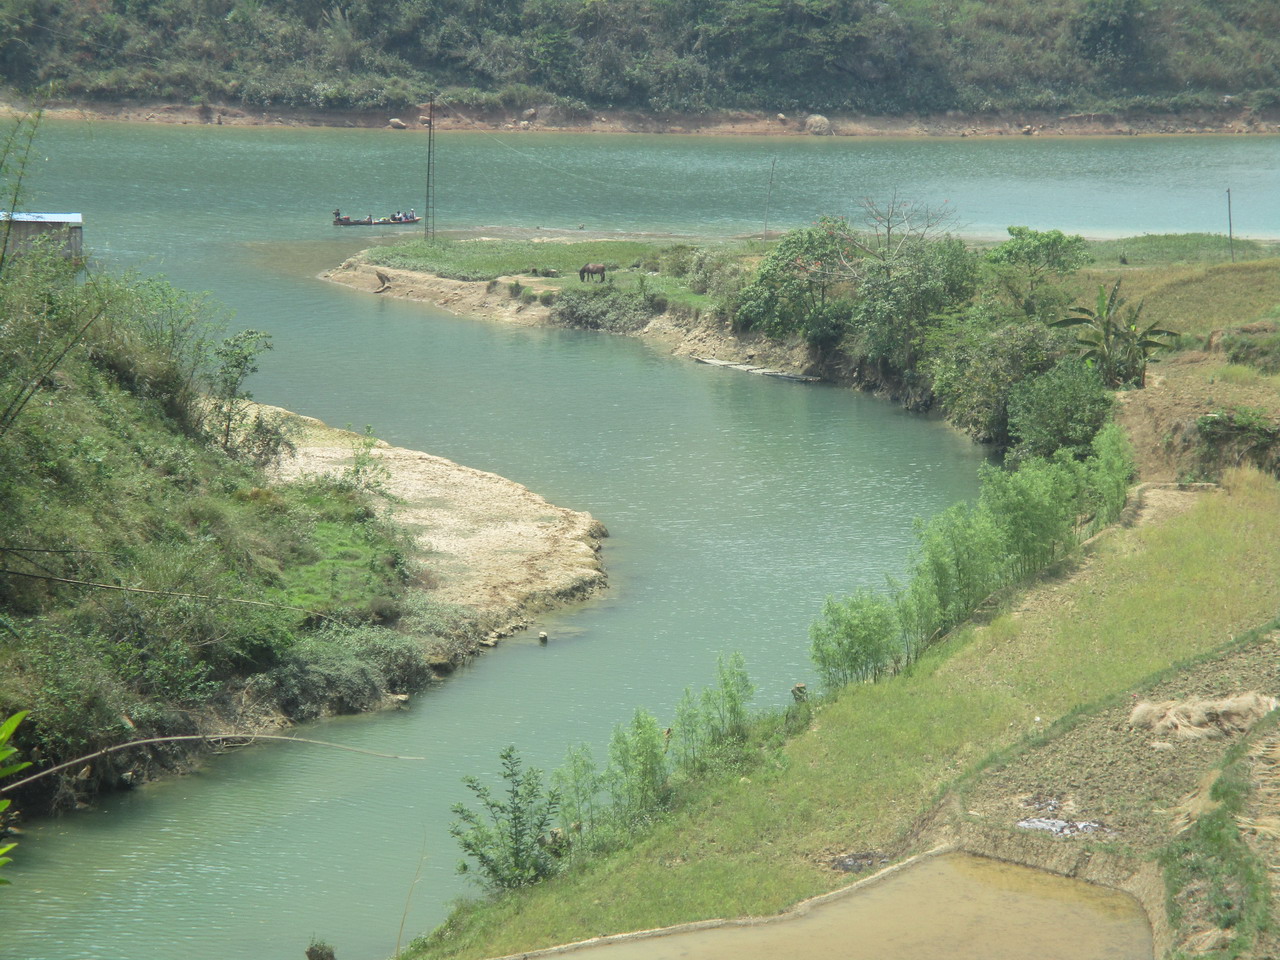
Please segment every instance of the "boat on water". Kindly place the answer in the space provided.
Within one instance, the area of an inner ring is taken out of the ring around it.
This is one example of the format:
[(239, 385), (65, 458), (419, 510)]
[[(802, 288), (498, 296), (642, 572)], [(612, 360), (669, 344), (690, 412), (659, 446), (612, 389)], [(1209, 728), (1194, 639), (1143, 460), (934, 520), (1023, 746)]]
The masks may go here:
[(335, 216), (332, 223), (337, 226), (401, 226), (415, 224), (421, 221), (421, 217), (417, 216), (396, 218), (390, 217), (374, 219), (370, 216), (362, 219), (353, 219), (348, 216)]

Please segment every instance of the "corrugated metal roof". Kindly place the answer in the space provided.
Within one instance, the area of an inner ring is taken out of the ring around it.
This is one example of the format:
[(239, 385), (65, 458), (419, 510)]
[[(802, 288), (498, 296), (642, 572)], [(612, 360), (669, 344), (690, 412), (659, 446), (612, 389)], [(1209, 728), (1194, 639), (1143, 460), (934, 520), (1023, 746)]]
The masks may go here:
[[(82, 224), (82, 214), (78, 213), (14, 213), (11, 218), (16, 222), (39, 222), (73, 224)], [(9, 214), (0, 212), (0, 220), (10, 219)]]

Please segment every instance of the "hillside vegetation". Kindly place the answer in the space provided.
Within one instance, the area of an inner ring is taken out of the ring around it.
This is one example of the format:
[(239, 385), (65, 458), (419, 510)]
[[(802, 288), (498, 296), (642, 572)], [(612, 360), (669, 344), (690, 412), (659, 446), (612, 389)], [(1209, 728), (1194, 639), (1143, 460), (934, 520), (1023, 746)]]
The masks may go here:
[[(255, 729), (289, 720), (376, 707), (391, 693), (409, 692), (430, 680), (432, 648), (479, 628), (470, 616), (405, 591), (422, 579), (408, 539), (387, 520), (376, 469), (360, 447), (345, 474), (272, 483), (266, 470), (291, 446), (289, 423), (252, 406), (243, 385), (271, 341), (256, 330), (227, 335), (213, 306), (158, 281), (89, 273), (52, 251), (34, 251), (0, 262), (0, 711), (30, 710), (14, 741), (35, 771), (115, 745), (143, 738)], [(185, 751), (169, 744), (115, 753), (32, 785), (18, 800), (30, 812), (88, 801), (98, 790), (130, 785), (180, 761)]]
[(732, 108), (873, 113), (1012, 110), (1083, 111), (1216, 109), (1229, 97), (1235, 107), (1269, 108), (1280, 95), (1280, 8), (1268, 0), (964, 0), (855, 0), (714, 0), (495, 0), (463, 3), (450, 0), (256, 3), (245, 0), (180, 0), (143, 4), (78, 0), (3, 0), (0, 21), (9, 42), (0, 47), (0, 79), (27, 92), (52, 83), (56, 94), (81, 99), (135, 99), (323, 109), (402, 108), (438, 93), (455, 108), (515, 110), (556, 105), (567, 117), (607, 108), (694, 114)]

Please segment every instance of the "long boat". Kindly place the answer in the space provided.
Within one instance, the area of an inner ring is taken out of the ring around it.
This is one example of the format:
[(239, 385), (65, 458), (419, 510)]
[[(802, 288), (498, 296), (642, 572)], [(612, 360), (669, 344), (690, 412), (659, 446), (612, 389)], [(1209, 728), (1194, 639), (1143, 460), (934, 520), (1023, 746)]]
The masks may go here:
[(369, 217), (363, 219), (355, 220), (345, 216), (333, 219), (333, 224), (337, 226), (400, 226), (418, 223), (422, 218), (417, 216), (399, 219), (385, 218), (373, 219)]

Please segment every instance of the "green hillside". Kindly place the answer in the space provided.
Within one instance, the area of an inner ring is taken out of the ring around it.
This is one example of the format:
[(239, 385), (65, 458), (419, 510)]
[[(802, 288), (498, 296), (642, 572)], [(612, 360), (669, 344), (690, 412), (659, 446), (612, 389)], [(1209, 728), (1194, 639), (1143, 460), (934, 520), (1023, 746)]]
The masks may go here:
[(1092, 111), (1131, 108), (1161, 111), (1220, 106), (1268, 107), (1280, 96), (1280, 6), (1266, 0), (853, 0), (432, 0), (393, 0), (389, 3), (237, 0), (2, 0), (0, 22), (9, 41), (0, 46), (0, 80), (26, 92), (52, 84), (56, 95), (89, 100), (140, 99), (326, 109), (410, 106), (438, 93), (457, 106), (519, 108), (555, 103), (570, 114), (608, 108), (690, 113), (732, 108), (873, 113), (1016, 110)]
[[(212, 305), (159, 281), (88, 273), (58, 256), (32, 253), (0, 260), (0, 583), (0, 716), (30, 710), (14, 741), (37, 771), (129, 741), (219, 731), (376, 707), (388, 696), (422, 687), (432, 677), (433, 633), (466, 631), (466, 619), (405, 590), (418, 574), (409, 540), (386, 519), (377, 476), (357, 441), (354, 466), (342, 475), (273, 482), (269, 468), (292, 445), (290, 421), (252, 405), (243, 385), (271, 342), (255, 330), (228, 335)], [(182, 761), (184, 750), (165, 744), (111, 754), (39, 782), (17, 799), (28, 812), (86, 802), (100, 790), (127, 786)]]

